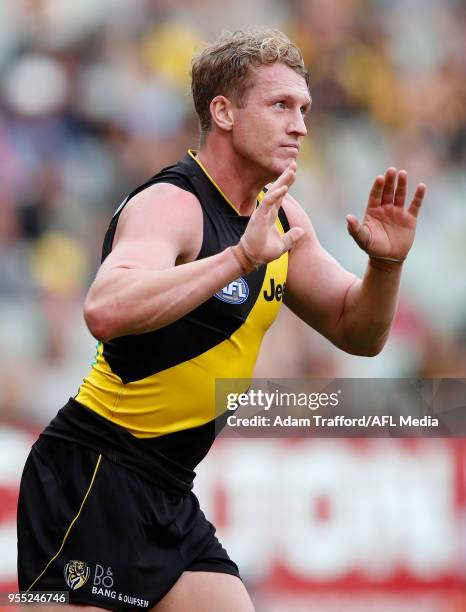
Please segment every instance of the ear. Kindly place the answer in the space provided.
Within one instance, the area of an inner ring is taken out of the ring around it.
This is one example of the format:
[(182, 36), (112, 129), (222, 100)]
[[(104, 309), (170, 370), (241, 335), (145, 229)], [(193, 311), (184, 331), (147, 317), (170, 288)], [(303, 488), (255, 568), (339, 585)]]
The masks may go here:
[(234, 121), (232, 109), (232, 103), (229, 99), (222, 95), (215, 96), (210, 104), (210, 111), (213, 123), (223, 130), (230, 131), (232, 130)]

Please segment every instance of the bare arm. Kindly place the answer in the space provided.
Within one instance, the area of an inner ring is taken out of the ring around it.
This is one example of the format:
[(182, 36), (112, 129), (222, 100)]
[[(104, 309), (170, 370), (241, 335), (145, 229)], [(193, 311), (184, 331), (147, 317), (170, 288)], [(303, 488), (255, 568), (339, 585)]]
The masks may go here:
[[(100, 268), (85, 301), (84, 316), (91, 333), (98, 339), (105, 340), (124, 335), (149, 332), (169, 324), (183, 316), (211, 297), (214, 293), (244, 273), (249, 264), (237, 247), (230, 247), (214, 256), (195, 261), (202, 244), (203, 219), (200, 205), (195, 196), (172, 185), (160, 184), (144, 190), (129, 202), (121, 214), (114, 240), (113, 249)], [(273, 223), (283, 197), (294, 178), (294, 169), (283, 174), (263, 199), (251, 218), (244, 236), (258, 246), (255, 261), (272, 261), (286, 249)], [(290, 238), (288, 249), (294, 242)]]
[(362, 281), (343, 269), (320, 245), (309, 220), (298, 204), (288, 196), (283, 204), (291, 225), (299, 225), (305, 229), (304, 236), (291, 253), (285, 302), (296, 314), (339, 347), (349, 353), (371, 356), (380, 352), (388, 336), (397, 305), (402, 264), (413, 242), (417, 216), (425, 190), (423, 185), (419, 185), (409, 209), (403, 208), (406, 191), (406, 173), (400, 172), (396, 192), (395, 187), (396, 170), (390, 168), (384, 177), (377, 177), (371, 192), (365, 218), (362, 226), (354, 217), (348, 216), (348, 230), (360, 246), (371, 256)]

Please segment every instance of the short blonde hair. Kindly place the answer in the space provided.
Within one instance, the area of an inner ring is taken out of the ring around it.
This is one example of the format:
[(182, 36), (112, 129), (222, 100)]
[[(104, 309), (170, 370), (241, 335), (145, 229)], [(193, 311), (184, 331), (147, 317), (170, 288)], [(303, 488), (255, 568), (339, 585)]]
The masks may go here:
[(231, 98), (241, 107), (245, 102), (245, 94), (252, 85), (251, 68), (279, 62), (288, 66), (305, 79), (309, 88), (309, 76), (300, 51), (282, 32), (272, 29), (261, 28), (248, 31), (240, 30), (233, 32), (224, 32), (215, 43), (209, 45), (198, 55), (193, 58), (191, 69), (191, 86), (195, 109), (199, 118), (202, 143), (211, 127), (210, 103), (215, 96), (224, 95)]

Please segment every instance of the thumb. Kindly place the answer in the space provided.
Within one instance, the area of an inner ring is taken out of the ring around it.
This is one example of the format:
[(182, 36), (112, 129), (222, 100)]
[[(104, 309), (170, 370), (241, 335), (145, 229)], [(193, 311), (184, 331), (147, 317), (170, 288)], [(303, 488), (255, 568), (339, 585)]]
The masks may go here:
[(349, 233), (361, 249), (367, 252), (372, 236), (369, 227), (365, 224), (361, 225), (356, 217), (352, 215), (347, 215), (346, 217), (348, 234)]
[(305, 234), (303, 228), (297, 226), (292, 228), (282, 236), (284, 246), (283, 253), (291, 250), (299, 239)]

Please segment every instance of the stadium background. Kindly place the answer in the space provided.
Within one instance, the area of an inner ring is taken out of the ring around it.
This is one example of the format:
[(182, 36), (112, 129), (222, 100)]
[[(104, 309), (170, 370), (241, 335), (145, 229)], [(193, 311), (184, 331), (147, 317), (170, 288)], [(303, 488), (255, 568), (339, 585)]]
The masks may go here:
[[(15, 507), (20, 470), (33, 437), (76, 390), (92, 359), (95, 343), (85, 329), (81, 315), (82, 299), (97, 267), (102, 237), (113, 210), (133, 186), (183, 155), (185, 148), (197, 145), (197, 124), (189, 94), (188, 66), (192, 52), (224, 30), (258, 24), (282, 28), (300, 46), (310, 67), (313, 105), (294, 193), (309, 213), (324, 246), (348, 268), (361, 274), (366, 259), (346, 234), (344, 214), (362, 214), (372, 178), (391, 164), (408, 170), (411, 190), (420, 179), (429, 185), (414, 248), (405, 267), (400, 308), (390, 340), (382, 355), (369, 359), (346, 356), (284, 311), (265, 341), (256, 372), (259, 377), (466, 377), (466, 246), (466, 7), (460, 0), (238, 0), (228, 3), (223, 0), (3, 0), (0, 4), (0, 589), (15, 587)], [(197, 490), (208, 515), (219, 525), (220, 536), (240, 566), (260, 612), (395, 610), (457, 612), (466, 609), (466, 446), (462, 440), (375, 440), (363, 442), (340, 440), (221, 440), (198, 470)]]

